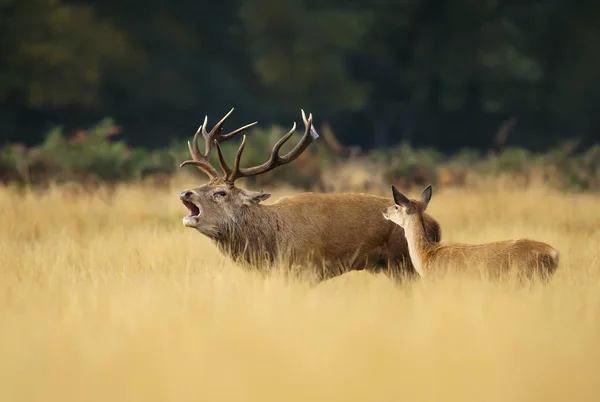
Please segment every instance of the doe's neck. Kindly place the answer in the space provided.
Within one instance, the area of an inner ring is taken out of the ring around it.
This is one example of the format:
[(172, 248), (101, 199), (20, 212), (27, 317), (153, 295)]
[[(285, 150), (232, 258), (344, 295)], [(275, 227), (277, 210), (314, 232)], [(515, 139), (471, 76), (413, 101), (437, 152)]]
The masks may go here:
[(413, 265), (421, 277), (424, 275), (423, 270), (429, 252), (433, 246), (427, 237), (423, 218), (420, 214), (415, 214), (410, 216), (406, 223), (404, 230), (409, 252)]

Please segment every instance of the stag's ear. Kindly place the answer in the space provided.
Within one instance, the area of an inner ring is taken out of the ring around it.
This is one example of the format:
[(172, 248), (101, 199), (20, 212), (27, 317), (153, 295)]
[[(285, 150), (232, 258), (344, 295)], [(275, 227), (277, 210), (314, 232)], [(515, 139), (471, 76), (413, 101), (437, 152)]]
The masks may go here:
[(425, 210), (432, 196), (432, 187), (433, 186), (429, 185), (424, 189), (423, 189), (420, 195), (421, 201), (423, 204), (423, 210)]
[(267, 199), (271, 196), (271, 194), (263, 192), (261, 192), (245, 190), (242, 193), (242, 199), (244, 204), (247, 205), (255, 205)]
[(401, 206), (408, 207), (406, 208), (410, 207), (411, 203), (409, 199), (403, 194), (393, 185), (391, 187), (395, 204)]

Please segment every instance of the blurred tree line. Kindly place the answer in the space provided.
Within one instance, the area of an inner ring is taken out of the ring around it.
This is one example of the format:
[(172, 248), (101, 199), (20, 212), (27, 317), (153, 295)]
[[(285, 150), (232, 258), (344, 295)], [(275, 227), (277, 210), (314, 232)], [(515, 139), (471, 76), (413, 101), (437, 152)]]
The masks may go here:
[(596, 47), (600, 40), (600, 2), (555, 0), (453, 0), (222, 0), (218, 1), (158, 0), (0, 0), (0, 142), (42, 143), (45, 133), (58, 123), (68, 132), (109, 116), (118, 123), (129, 146), (164, 147), (174, 139), (189, 139), (207, 113), (211, 126), (232, 107), (236, 108), (225, 129), (257, 120), (264, 126), (277, 123), (289, 128), (294, 120), (301, 125), (300, 108), (313, 113), (316, 123), (329, 122), (343, 144), (380, 149), (405, 142), (413, 146), (429, 146), (448, 153), (466, 147), (483, 150), (492, 146), (495, 134), (504, 121), (515, 117), (517, 124), (507, 142), (539, 151), (576, 137), (586, 147), (600, 138), (600, 54)]

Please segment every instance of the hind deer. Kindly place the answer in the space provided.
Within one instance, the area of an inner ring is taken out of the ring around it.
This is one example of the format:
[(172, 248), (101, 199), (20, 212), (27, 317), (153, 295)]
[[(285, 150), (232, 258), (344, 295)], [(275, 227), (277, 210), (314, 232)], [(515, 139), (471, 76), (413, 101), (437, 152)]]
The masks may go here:
[(448, 267), (459, 267), (463, 270), (484, 268), (494, 277), (515, 272), (523, 278), (531, 278), (537, 274), (544, 280), (548, 280), (556, 271), (559, 261), (559, 251), (544, 242), (527, 239), (506, 240), (482, 244), (445, 244), (431, 242), (424, 230), (425, 212), (432, 196), (432, 188), (430, 184), (421, 192), (419, 201), (409, 199), (392, 185), (394, 205), (386, 207), (382, 212), (383, 218), (403, 228), (408, 242), (408, 248), (412, 265), (421, 278), (426, 278)]
[[(351, 270), (367, 270), (406, 274), (414, 273), (408, 255), (407, 243), (401, 228), (381, 218), (381, 210), (390, 203), (385, 197), (363, 194), (304, 193), (282, 198), (270, 205), (260, 204), (270, 197), (269, 193), (248, 190), (235, 186), (236, 179), (262, 174), (295, 160), (318, 136), (312, 125), (312, 114), (307, 118), (302, 109), (302, 116), (305, 127), (304, 133), (296, 146), (284, 156), (278, 155), (282, 146), (295, 133), (296, 123), (273, 147), (269, 159), (260, 166), (241, 168), (240, 161), (246, 142), (244, 134), (231, 168), (224, 160), (220, 144), (257, 123), (251, 123), (225, 134), (220, 133), (225, 121), (232, 112), (232, 108), (210, 131), (206, 130), (207, 116), (188, 146), (192, 159), (182, 162), (180, 166), (194, 165), (208, 176), (209, 182), (197, 188), (187, 189), (180, 193), (180, 199), (190, 212), (182, 220), (184, 226), (195, 229), (212, 240), (219, 250), (238, 262), (244, 262), (256, 267), (283, 261), (286, 265), (314, 263), (318, 269), (316, 278), (324, 280)], [(441, 239), (439, 223), (428, 215), (423, 215), (427, 236), (434, 243)], [(224, 175), (219, 174), (209, 161), (212, 145), (216, 146), (218, 160)], [(205, 140), (205, 154), (200, 153), (198, 142), (200, 132)]]

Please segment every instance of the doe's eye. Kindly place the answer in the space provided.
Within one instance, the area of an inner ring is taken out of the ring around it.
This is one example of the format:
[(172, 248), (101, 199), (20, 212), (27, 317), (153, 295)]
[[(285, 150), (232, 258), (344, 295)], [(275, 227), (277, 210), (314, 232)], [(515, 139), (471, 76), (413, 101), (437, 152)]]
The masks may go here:
[(214, 197), (224, 197), (226, 196), (226, 192), (224, 191), (218, 191), (214, 193)]

